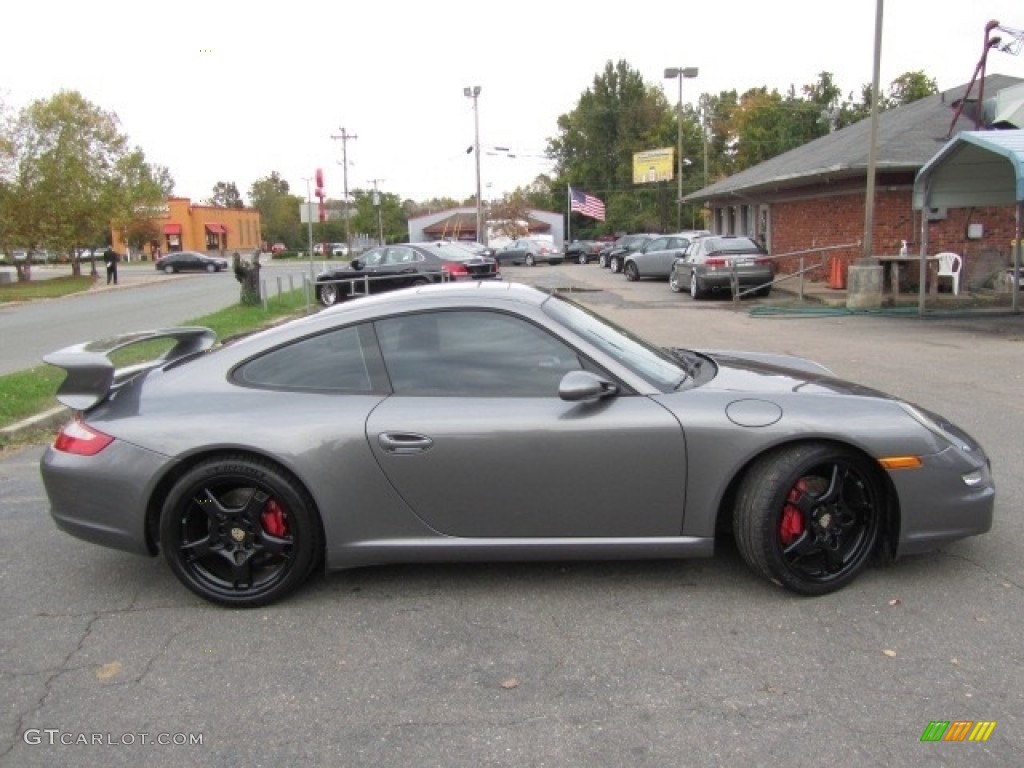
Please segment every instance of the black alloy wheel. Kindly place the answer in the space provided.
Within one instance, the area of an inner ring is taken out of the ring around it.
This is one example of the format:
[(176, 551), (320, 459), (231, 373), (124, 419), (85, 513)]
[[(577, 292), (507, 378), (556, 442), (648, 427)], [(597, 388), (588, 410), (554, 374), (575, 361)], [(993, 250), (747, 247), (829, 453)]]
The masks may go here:
[(234, 607), (253, 607), (268, 604), (286, 595), (306, 579), (320, 558), (323, 537), (312, 500), (300, 485), (269, 462), (241, 455), (208, 459), (191, 468), (174, 484), (164, 503), (160, 523), (160, 546), (169, 565), (179, 580), (195, 594), (212, 602)]
[(737, 496), (733, 522), (737, 547), (747, 564), (773, 582), (802, 595), (822, 595), (842, 588), (861, 572), (878, 545), (885, 520), (887, 500), (878, 468), (867, 458), (849, 448), (829, 443), (809, 443), (780, 449), (757, 460), (746, 475)]

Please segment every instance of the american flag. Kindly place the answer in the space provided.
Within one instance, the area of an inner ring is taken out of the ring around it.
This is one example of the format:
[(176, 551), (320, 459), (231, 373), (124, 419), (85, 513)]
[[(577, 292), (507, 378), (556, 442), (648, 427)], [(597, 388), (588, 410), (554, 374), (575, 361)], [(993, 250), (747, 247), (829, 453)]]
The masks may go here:
[(582, 191), (569, 187), (570, 201), (570, 210), (579, 212), (588, 217), (603, 221), (605, 220), (605, 204), (598, 198), (587, 194)]

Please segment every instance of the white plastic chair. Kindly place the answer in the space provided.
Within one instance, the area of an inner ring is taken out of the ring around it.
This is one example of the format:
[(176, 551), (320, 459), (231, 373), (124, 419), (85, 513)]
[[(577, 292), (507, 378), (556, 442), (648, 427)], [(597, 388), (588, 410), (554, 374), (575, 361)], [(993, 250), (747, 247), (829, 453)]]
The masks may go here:
[(959, 290), (960, 276), (962, 268), (962, 260), (961, 256), (953, 252), (942, 252), (937, 255), (939, 267), (937, 274), (939, 278), (947, 276), (951, 278), (953, 291), (955, 295), (959, 294)]

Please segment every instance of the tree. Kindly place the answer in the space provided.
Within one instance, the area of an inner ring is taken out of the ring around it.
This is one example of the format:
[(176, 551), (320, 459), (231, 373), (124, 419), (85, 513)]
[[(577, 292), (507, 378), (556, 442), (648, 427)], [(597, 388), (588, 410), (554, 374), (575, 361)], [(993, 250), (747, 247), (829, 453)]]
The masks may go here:
[(210, 201), (213, 206), (225, 208), (245, 208), (244, 202), (235, 183), (219, 181), (214, 185)]
[[(634, 152), (677, 145), (677, 126), (674, 108), (669, 106), (660, 85), (647, 84), (624, 60), (615, 63), (607, 62), (604, 71), (595, 77), (592, 86), (581, 95), (574, 110), (558, 117), (558, 135), (548, 140), (547, 152), (555, 163), (555, 172), (550, 185), (552, 200), (564, 199), (566, 187), (571, 184), (605, 200), (607, 220), (602, 227), (605, 231), (628, 230), (660, 221), (658, 197), (647, 184), (647, 189), (633, 188), (632, 165)], [(699, 128), (690, 115), (684, 114), (684, 157), (700, 147)]]
[[(71, 254), (74, 275), (81, 275), (79, 249), (108, 243), (112, 220), (129, 220), (136, 204), (153, 202), (150, 193), (156, 188), (171, 190), (172, 182), (167, 171), (148, 166), (141, 149), (129, 147), (127, 138), (121, 133), (117, 116), (94, 105), (76, 91), (62, 91), (50, 98), (34, 101), (22, 110), (6, 138), (8, 156), (5, 189), (0, 199), (0, 219), (15, 222), (10, 234), (28, 248), (45, 248)], [(18, 278), (28, 279), (27, 269)]]
[(253, 207), (259, 210), (261, 216), (262, 240), (268, 243), (282, 242), (294, 246), (303, 240), (302, 226), (300, 220), (300, 208), (303, 202), (303, 198), (290, 194), (288, 183), (275, 171), (268, 176), (257, 180), (250, 186), (249, 197)]

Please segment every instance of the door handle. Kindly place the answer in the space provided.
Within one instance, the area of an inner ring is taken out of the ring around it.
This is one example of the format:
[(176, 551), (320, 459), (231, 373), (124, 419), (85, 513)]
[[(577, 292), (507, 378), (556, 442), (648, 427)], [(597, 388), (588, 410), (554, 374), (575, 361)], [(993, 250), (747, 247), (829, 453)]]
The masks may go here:
[(432, 439), (426, 436), (413, 433), (396, 433), (390, 432), (378, 434), (378, 442), (382, 449), (389, 453), (397, 455), (405, 455), (422, 453), (430, 449), (434, 443)]

